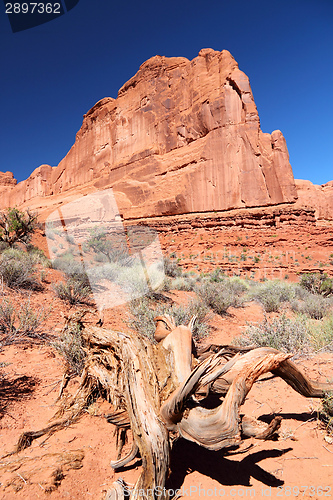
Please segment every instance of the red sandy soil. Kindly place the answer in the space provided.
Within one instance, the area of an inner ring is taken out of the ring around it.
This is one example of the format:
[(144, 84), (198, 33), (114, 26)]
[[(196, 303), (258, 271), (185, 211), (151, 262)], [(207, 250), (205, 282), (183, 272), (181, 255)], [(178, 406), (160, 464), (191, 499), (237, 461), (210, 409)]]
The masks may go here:
[[(316, 418), (320, 400), (303, 398), (281, 380), (266, 375), (251, 390), (242, 410), (245, 414), (270, 419), (275, 412), (283, 417), (280, 436), (277, 441), (246, 440), (244, 445), (251, 446), (248, 451), (241, 453), (210, 452), (180, 439), (174, 446), (172, 460), (172, 473), (167, 487), (174, 489), (181, 488), (183, 496), (195, 499), (205, 497), (263, 498), (267, 496), (313, 499), (333, 496), (333, 444), (325, 440), (326, 432)], [(87, 499), (101, 500), (114, 481), (120, 477), (133, 485), (140, 472), (140, 460), (118, 472), (112, 470), (110, 463), (117, 455), (114, 427), (103, 417), (112, 409), (108, 403), (98, 400), (77, 423), (48, 437), (44, 436), (34, 441), (30, 447), (16, 455), (11, 455), (0, 459), (0, 498), (4, 500), (45, 498), (82, 500)], [(64, 366), (63, 358), (45, 343), (33, 346), (11, 345), (0, 352), (0, 361), (9, 364), (1, 369), (0, 446), (0, 458), (12, 451), (21, 433), (45, 427), (58, 408), (55, 403), (60, 387)], [(165, 253), (185, 253), (180, 264), (189, 269), (209, 270), (222, 265), (223, 261), (199, 260), (202, 251), (222, 249), (226, 245), (237, 257), (246, 251), (261, 255), (257, 270), (263, 269), (269, 261), (268, 251), (295, 252), (293, 261), (282, 271), (292, 279), (297, 280), (297, 272), (307, 266), (331, 272), (329, 243), (333, 230), (319, 231), (313, 228), (306, 241), (303, 234), (294, 234), (294, 243), (283, 239), (283, 230), (272, 231), (273, 236), (264, 230), (257, 234), (247, 234), (246, 230), (227, 232), (198, 230), (196, 234), (186, 233), (161, 235), (161, 243)], [(230, 343), (245, 327), (247, 322), (262, 321), (264, 316), (261, 306), (251, 302), (243, 308), (230, 310), (227, 316), (213, 318), (214, 331), (207, 341), (220, 344)], [(30, 294), (31, 306), (52, 307), (44, 330), (57, 336), (70, 309), (52, 292), (52, 284), (61, 278), (61, 273), (48, 269), (44, 291)], [(332, 381), (333, 373), (332, 355), (322, 354), (294, 361), (314, 380)], [(104, 326), (119, 329), (128, 328), (124, 321), (126, 314), (125, 306), (106, 313)], [(12, 292), (4, 288), (1, 295), (18, 303), (29, 298), (27, 293)], [(70, 382), (65, 394), (73, 394), (80, 382), (77, 377)], [(95, 324), (99, 316), (92, 314), (86, 316), (88, 324)], [(176, 301), (183, 300), (186, 294), (177, 292), (173, 296)], [(37, 240), (38, 246), (45, 247), (45, 242), (40, 235)], [(56, 482), (54, 473), (57, 469), (63, 471)], [(123, 454), (131, 447), (130, 437)], [(247, 262), (238, 259), (237, 264)], [(295, 266), (297, 259), (301, 266)], [(190, 259), (190, 255), (200, 255)]]

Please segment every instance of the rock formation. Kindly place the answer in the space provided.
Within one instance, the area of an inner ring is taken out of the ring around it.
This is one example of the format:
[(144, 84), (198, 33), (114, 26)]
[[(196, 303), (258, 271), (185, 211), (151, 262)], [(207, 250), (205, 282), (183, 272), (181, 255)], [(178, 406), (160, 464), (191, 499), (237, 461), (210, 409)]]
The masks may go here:
[(297, 207), (310, 207), (315, 209), (315, 214), (317, 221), (324, 220), (324, 221), (333, 220), (333, 180), (323, 185), (313, 185), (309, 180), (295, 180), (298, 197), (296, 204)]
[(37, 168), (25, 182), (3, 186), (3, 175), (7, 183), (8, 173), (0, 176), (0, 209), (9, 205), (26, 206), (49, 212), (58, 205), (90, 192), (112, 187), (120, 212), (125, 219), (197, 212), (220, 211), (237, 208), (260, 207), (296, 202), (297, 193), (285, 140), (280, 130), (270, 134), (261, 132), (259, 118), (248, 79), (229, 52), (203, 49), (193, 61), (181, 57), (171, 58), (156, 56), (143, 63), (139, 70), (119, 91), (117, 99), (103, 98), (86, 114), (73, 146), (57, 167), (43, 165)]

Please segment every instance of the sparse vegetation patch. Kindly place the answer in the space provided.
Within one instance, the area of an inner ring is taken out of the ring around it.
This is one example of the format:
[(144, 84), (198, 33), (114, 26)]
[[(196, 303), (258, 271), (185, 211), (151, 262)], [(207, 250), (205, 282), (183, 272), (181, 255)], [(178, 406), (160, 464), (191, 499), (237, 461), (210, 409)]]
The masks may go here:
[(128, 321), (129, 326), (135, 329), (142, 335), (146, 336), (152, 340), (154, 336), (155, 330), (154, 317), (167, 314), (173, 317), (177, 326), (181, 324), (188, 324), (193, 316), (197, 318), (194, 325), (193, 336), (198, 341), (209, 333), (209, 326), (208, 322), (210, 318), (210, 312), (208, 307), (201, 301), (197, 299), (193, 299), (186, 305), (178, 305), (174, 304), (171, 306), (164, 304), (158, 304), (155, 308), (153, 302), (146, 297), (131, 301), (130, 306), (131, 316)]
[(308, 352), (310, 348), (310, 330), (306, 318), (298, 316), (294, 319), (288, 319), (284, 313), (280, 318), (276, 318), (269, 322), (266, 316), (263, 322), (256, 324), (249, 324), (243, 336), (239, 337), (237, 343), (244, 346), (267, 347), (271, 347), (286, 352), (297, 354)]
[(266, 282), (258, 284), (252, 288), (249, 294), (249, 299), (254, 299), (261, 303), (266, 312), (277, 312), (280, 308), (282, 304), (289, 301), (294, 298), (295, 294), (294, 286), (285, 282), (281, 281), (266, 281)]
[(66, 372), (74, 376), (81, 375), (84, 365), (86, 354), (83, 348), (84, 344), (81, 335), (81, 327), (79, 323), (72, 323), (63, 331), (59, 340), (55, 341), (51, 344), (58, 353), (62, 355), (65, 359), (67, 366)]
[(19, 307), (11, 301), (3, 300), (0, 304), (0, 351), (4, 346), (16, 343), (20, 343), (35, 340), (45, 340), (47, 336), (44, 331), (42, 326), (49, 313), (42, 308), (33, 309), (30, 304), (30, 300), (23, 302)]
[(212, 309), (216, 313), (222, 315), (226, 313), (229, 307), (240, 307), (244, 304), (245, 298), (243, 294), (246, 288), (241, 281), (226, 278), (221, 281), (214, 281), (204, 280), (196, 287), (196, 291), (204, 304)]
[(0, 241), (7, 246), (12, 247), (18, 243), (27, 244), (31, 239), (31, 237), (36, 228), (37, 222), (37, 214), (32, 213), (28, 210), (23, 212), (14, 207), (15, 208), (9, 208), (1, 213), (0, 214)]
[(4, 250), (0, 256), (0, 276), (2, 277), (3, 281), (9, 288), (18, 289), (20, 288), (27, 289), (37, 290), (41, 288), (41, 284), (38, 275), (38, 271), (34, 257), (28, 253), (18, 249), (11, 248), (11, 249)]

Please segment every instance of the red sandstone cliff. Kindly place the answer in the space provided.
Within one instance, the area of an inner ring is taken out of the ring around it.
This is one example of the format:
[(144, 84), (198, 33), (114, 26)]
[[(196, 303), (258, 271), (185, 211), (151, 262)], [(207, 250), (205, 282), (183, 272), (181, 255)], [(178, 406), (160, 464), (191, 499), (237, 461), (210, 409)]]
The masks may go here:
[(203, 49), (195, 59), (154, 57), (142, 64), (138, 72), (119, 91), (117, 99), (103, 98), (85, 115), (74, 145), (57, 167), (43, 165), (35, 170), (27, 180), (16, 185), (8, 183), (4, 185), (0, 175), (0, 208), (15, 205), (50, 210), (56, 205), (91, 191), (112, 187), (121, 213), (127, 218), (264, 206), (295, 202), (297, 193), (284, 137), (279, 130), (269, 134), (261, 132), (259, 118), (248, 79), (228, 51), (217, 52), (211, 49)]
[(333, 180), (323, 185), (315, 185), (307, 180), (295, 180), (298, 197), (295, 207), (309, 207), (315, 209), (315, 215), (317, 220), (333, 220)]

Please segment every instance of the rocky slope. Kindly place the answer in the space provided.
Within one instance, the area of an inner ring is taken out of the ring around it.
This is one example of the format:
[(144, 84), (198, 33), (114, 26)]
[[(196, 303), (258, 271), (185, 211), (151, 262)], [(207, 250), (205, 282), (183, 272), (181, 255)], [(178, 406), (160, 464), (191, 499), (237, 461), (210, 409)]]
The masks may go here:
[[(27, 180), (15, 185), (10, 173), (0, 174), (0, 209), (9, 206), (28, 206), (48, 213), (61, 204), (90, 192), (112, 186), (120, 212), (125, 219), (268, 206), (296, 202), (297, 191), (290, 164), (285, 140), (280, 130), (269, 134), (261, 132), (259, 118), (248, 79), (229, 52), (203, 49), (195, 59), (154, 57), (142, 64), (138, 72), (119, 91), (117, 99), (103, 98), (86, 114), (73, 146), (57, 167), (43, 165), (37, 168)], [(333, 214), (320, 190), (315, 188), (314, 201), (321, 197), (317, 216)], [(299, 184), (301, 198), (298, 208), (306, 204), (309, 185)]]

